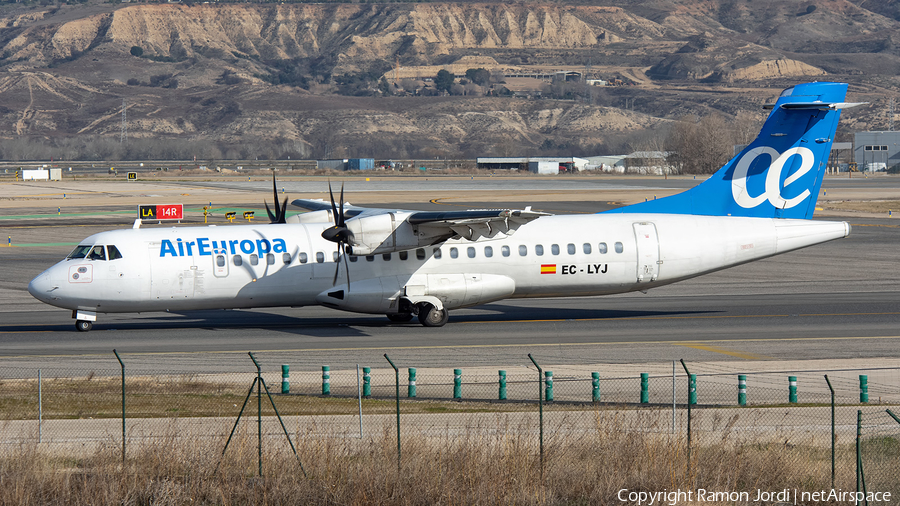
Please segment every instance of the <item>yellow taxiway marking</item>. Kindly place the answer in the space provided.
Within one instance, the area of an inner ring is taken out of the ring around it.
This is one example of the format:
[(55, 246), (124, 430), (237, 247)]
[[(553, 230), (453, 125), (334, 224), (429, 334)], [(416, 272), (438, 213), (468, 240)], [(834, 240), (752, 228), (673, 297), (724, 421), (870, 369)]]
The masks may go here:
[(723, 354), (748, 360), (772, 360), (775, 358), (769, 356), (738, 352), (728, 350), (715, 346), (698, 344), (680, 343), (675, 343), (675, 345), (706, 351)]

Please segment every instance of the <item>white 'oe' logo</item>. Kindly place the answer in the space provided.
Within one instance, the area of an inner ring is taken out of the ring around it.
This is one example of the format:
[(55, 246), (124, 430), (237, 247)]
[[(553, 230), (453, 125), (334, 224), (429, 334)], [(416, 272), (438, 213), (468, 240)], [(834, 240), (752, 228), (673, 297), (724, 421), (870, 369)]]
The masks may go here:
[[(791, 208), (799, 204), (810, 196), (808, 188), (799, 195), (790, 199), (784, 199), (781, 194), (780, 182), (781, 174), (785, 164), (792, 156), (799, 155), (803, 161), (798, 170), (785, 179), (784, 186), (786, 187), (807, 173), (813, 166), (815, 157), (809, 148), (801, 147), (794, 147), (780, 154), (771, 147), (761, 146), (750, 150), (739, 160), (734, 171), (732, 181), (732, 192), (735, 202), (743, 208), (753, 208), (767, 200), (777, 209)], [(764, 192), (757, 196), (750, 196), (746, 188), (746, 177), (751, 164), (758, 156), (766, 154), (770, 156), (773, 161), (767, 170)]]

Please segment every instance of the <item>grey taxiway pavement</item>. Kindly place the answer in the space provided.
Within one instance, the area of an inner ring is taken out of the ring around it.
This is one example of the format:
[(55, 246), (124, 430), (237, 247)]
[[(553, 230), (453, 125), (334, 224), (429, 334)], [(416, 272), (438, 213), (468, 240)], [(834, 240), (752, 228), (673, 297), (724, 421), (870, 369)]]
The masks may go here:
[[(0, 249), (0, 354), (3, 364), (20, 367), (61, 366), (74, 360), (109, 362), (113, 347), (123, 354), (140, 355), (144, 363), (221, 371), (248, 369), (237, 356), (253, 350), (274, 362), (329, 364), (336, 368), (383, 359), (382, 353), (425, 367), (468, 366), (528, 362), (527, 352), (557, 364), (659, 362), (678, 359), (712, 361), (890, 358), (900, 365), (900, 272), (896, 251), (900, 240), (900, 222), (886, 218), (828, 218), (850, 220), (854, 230), (848, 238), (641, 293), (604, 297), (510, 300), (452, 312), (450, 322), (443, 328), (427, 329), (415, 324), (396, 324), (379, 315), (357, 315), (317, 307), (108, 315), (100, 315), (92, 333), (77, 333), (69, 312), (38, 303), (26, 291), (28, 281), (71, 251), (71, 245)], [(75, 241), (96, 231), (124, 226), (77, 218), (50, 224), (40, 219), (25, 219), (0, 225), (24, 227), (60, 241)], [(604, 202), (544, 202), (534, 207), (552, 208), (557, 212), (595, 212), (605, 207)], [(497, 202), (467, 202), (466, 207), (497, 207)], [(419, 210), (437, 204), (414, 204)], [(260, 188), (260, 198), (272, 198)]]

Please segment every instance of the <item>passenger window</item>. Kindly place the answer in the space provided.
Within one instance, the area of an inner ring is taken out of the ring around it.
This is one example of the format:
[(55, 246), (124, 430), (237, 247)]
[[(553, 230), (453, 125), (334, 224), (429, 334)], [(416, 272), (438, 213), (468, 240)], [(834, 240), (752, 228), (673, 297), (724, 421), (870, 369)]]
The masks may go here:
[(527, 254), (527, 246), (523, 245), (520, 245), (518, 248), (519, 255), (522, 256), (526, 256)]
[(367, 255), (365, 258), (367, 262), (373, 262), (375, 258), (374, 255)]
[(560, 253), (560, 249), (558, 244), (552, 244), (551, 247), (551, 253), (554, 255), (559, 255)]
[(584, 243), (583, 246), (583, 252), (586, 254), (590, 254), (592, 250), (591, 244), (587, 243)]
[(319, 263), (324, 263), (325, 259), (324, 254), (323, 252), (316, 252), (316, 262)]
[(88, 256), (88, 260), (100, 260), (105, 261), (106, 259), (105, 250), (103, 246), (94, 246), (89, 255)]
[(475, 248), (473, 247), (468, 247), (467, 250), (467, 254), (468, 258), (475, 258), (476, 254)]
[(493, 250), (491, 246), (486, 246), (484, 247), (484, 251), (485, 257), (491, 258), (493, 254)]
[(622, 253), (624, 249), (623, 244), (620, 242), (616, 242), (614, 246), (616, 253)]
[(510, 255), (510, 247), (505, 245), (501, 247), (501, 252), (502, 256), (507, 257), (511, 256)]
[(308, 262), (308, 255), (304, 252), (303, 252), (299, 254), (299, 259), (301, 264), (304, 264)]
[(598, 252), (601, 254), (606, 254), (608, 250), (607, 245), (605, 242), (601, 242), (598, 246)]
[(458, 251), (456, 247), (451, 247), (449, 251), (450, 255), (450, 257), (454, 259), (458, 258)]
[(333, 262), (337, 262), (339, 257), (339, 255), (337, 251), (334, 251), (332, 254), (332, 260)]
[(109, 245), (108, 244), (107, 249), (109, 260), (114, 260), (123, 258), (121, 254), (117, 248), (113, 245)]
[(241, 255), (237, 255), (233, 256), (233, 264), (238, 267), (242, 266), (243, 262), (242, 257)]
[(543, 246), (539, 244), (535, 246), (535, 254), (538, 256), (542, 256), (544, 252)]
[(217, 255), (216, 258), (216, 265), (219, 267), (224, 267), (226, 263), (224, 255)]
[(88, 245), (79, 245), (68, 255), (67, 259), (80, 259), (84, 258), (91, 250), (92, 246)]
[(442, 253), (440, 248), (434, 248), (433, 251), (433, 255), (435, 259), (439, 259), (442, 257)]
[(270, 253), (269, 253), (267, 254), (266, 255), (266, 261), (268, 265), (274, 265), (275, 261), (275, 257), (274, 254)]
[(425, 251), (423, 248), (420, 248), (416, 249), (416, 256), (418, 260), (425, 260), (426, 256)]
[(402, 261), (406, 261), (408, 258), (408, 252), (406, 251), (400, 251), (398, 255), (400, 260)]
[(567, 251), (569, 255), (574, 255), (576, 251), (575, 245), (571, 243), (570, 242), (567, 246)]
[(249, 258), (250, 260), (250, 264), (255, 266), (258, 265), (258, 255), (256, 254), (251, 254)]
[(391, 255), (390, 253), (386, 253), (382, 255), (383, 260), (386, 261), (390, 261), (391, 259)]
[(285, 264), (290, 264), (292, 260), (291, 256), (289, 253), (285, 252), (282, 256), (284, 265)]

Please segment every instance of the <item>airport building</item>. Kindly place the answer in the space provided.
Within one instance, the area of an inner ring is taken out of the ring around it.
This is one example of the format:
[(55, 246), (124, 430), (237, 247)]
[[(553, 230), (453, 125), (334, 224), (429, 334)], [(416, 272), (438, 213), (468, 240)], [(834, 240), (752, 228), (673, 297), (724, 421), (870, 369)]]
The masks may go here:
[(854, 137), (854, 160), (857, 164), (858, 170), (874, 172), (888, 169), (900, 162), (900, 132), (892, 131), (857, 132)]

